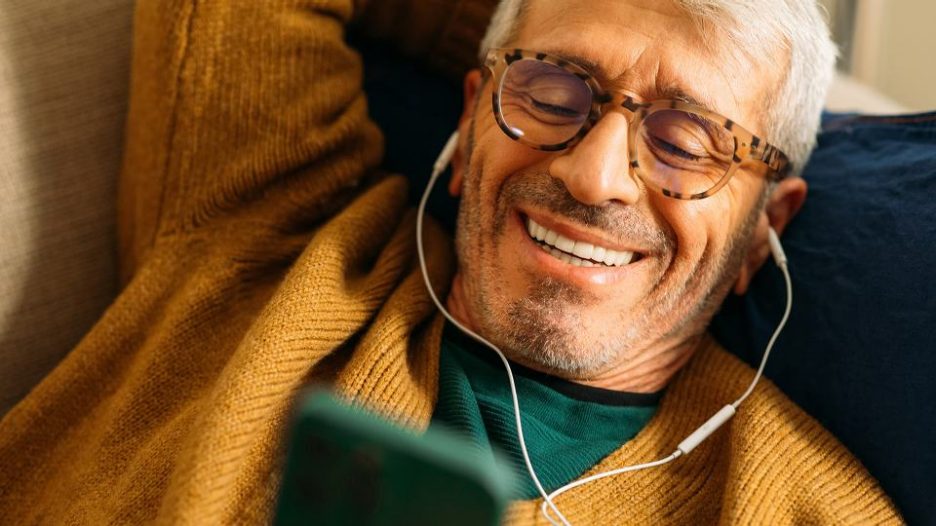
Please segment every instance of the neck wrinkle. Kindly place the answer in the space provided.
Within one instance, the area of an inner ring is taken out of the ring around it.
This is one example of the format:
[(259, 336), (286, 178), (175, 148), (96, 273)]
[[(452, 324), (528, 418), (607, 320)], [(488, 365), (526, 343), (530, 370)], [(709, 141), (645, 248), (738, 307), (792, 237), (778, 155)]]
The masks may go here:
[(655, 353), (649, 357), (628, 360), (624, 368), (605, 374), (593, 379), (570, 379), (570, 381), (590, 386), (619, 391), (638, 393), (651, 393), (660, 391), (668, 385), (678, 371), (682, 369), (699, 348), (704, 340), (703, 335), (698, 335), (667, 348), (662, 352)]

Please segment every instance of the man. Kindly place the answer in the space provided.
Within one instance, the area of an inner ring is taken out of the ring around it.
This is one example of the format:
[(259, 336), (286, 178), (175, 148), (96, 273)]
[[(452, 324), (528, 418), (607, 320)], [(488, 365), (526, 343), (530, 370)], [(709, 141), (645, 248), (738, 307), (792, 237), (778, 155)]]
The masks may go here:
[[(414, 212), (407, 207), (405, 180), (375, 173), (382, 152), (379, 131), (367, 117), (357, 56), (342, 43), (343, 23), (360, 14), (364, 30), (412, 42), (448, 44), (486, 25), (488, 11), (466, 1), (414, 11), (407, 25), (387, 21), (408, 6), (344, 1), (232, 3), (139, 2), (131, 103), (120, 199), (123, 293), (77, 349), (0, 423), (0, 515), (26, 522), (265, 522), (272, 514), (291, 399), (308, 382), (329, 382), (340, 394), (409, 426), (453, 425), (509, 448), (517, 446), (506, 427), (457, 418), (464, 407), (484, 422), (497, 421), (499, 400), (471, 405), (472, 396), (488, 394), (471, 382), (486, 376), (483, 351), (465, 342), (433, 311), (415, 260)], [(808, 155), (832, 59), (813, 5), (766, 2), (751, 8), (727, 2), (531, 1), (526, 5), (505, 3), (487, 38), (485, 72), (471, 71), (465, 79), (466, 103), (450, 189), (462, 198), (456, 235), (457, 265), (442, 230), (430, 224), (424, 233), (431, 281), (452, 286), (447, 302), (455, 317), (494, 342), (526, 371), (527, 387), (553, 402), (569, 397), (570, 413), (614, 415), (622, 407), (626, 431), (586, 418), (579, 427), (584, 433), (613, 431), (598, 449), (561, 460), (547, 450), (546, 457), (573, 468), (551, 475), (552, 488), (588, 473), (661, 458), (717, 409), (737, 398), (754, 374), (704, 335), (706, 324), (729, 288), (741, 292), (768, 255), (768, 225), (780, 232), (805, 198), (805, 182), (785, 175), (783, 149), (797, 171)], [(556, 499), (572, 523), (718, 522), (897, 522), (896, 512), (871, 477), (830, 435), (766, 383), (758, 387), (733, 420), (690, 455), (657, 469), (606, 479)], [(512, 506), (508, 522), (542, 522), (535, 498)], [(457, 15), (440, 38), (436, 25)]]

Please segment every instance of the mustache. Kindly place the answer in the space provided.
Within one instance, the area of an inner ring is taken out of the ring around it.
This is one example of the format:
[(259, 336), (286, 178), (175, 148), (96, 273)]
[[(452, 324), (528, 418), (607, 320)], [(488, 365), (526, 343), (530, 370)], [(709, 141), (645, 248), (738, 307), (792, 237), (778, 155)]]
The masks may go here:
[(618, 240), (625, 244), (629, 242), (636, 242), (642, 247), (661, 253), (667, 253), (675, 247), (675, 234), (660, 227), (636, 207), (617, 203), (600, 206), (584, 204), (573, 197), (562, 181), (546, 172), (517, 174), (505, 181), (502, 190), (502, 199), (507, 206), (522, 203), (531, 204), (547, 210), (553, 214), (583, 226), (603, 231), (612, 239)]

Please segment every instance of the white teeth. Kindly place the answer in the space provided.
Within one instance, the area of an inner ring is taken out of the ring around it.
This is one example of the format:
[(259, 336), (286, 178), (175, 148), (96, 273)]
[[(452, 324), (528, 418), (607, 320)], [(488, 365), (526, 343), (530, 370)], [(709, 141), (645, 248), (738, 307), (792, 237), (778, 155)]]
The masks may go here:
[(584, 259), (588, 259), (592, 258), (593, 253), (594, 249), (594, 245), (584, 242), (576, 242), (574, 247), (573, 254), (579, 257)]
[(574, 249), (575, 242), (563, 236), (559, 235), (558, 236), (553, 244), (553, 245), (560, 250), (567, 253), (573, 253)]
[(552, 231), (548, 230), (543, 240), (546, 244), (552, 245), (554, 244), (558, 236), (557, 232)]
[(543, 227), (539, 225), (535, 225), (536, 234), (534, 237), (539, 240), (542, 241), (545, 237), (547, 233), (547, 230)]
[(632, 260), (633, 256), (633, 252), (618, 252), (617, 260), (614, 264), (617, 266), (621, 266), (626, 265)]
[(604, 261), (606, 250), (605, 248), (600, 246), (595, 246), (591, 258), (596, 261)]
[(628, 251), (618, 251), (580, 241), (574, 241), (564, 237), (540, 225), (531, 219), (527, 218), (527, 228), (529, 235), (535, 239), (544, 243), (540, 245), (543, 249), (561, 261), (572, 265), (589, 267), (598, 266), (594, 262), (601, 262), (609, 266), (623, 266), (629, 264), (633, 259), (635, 253)]

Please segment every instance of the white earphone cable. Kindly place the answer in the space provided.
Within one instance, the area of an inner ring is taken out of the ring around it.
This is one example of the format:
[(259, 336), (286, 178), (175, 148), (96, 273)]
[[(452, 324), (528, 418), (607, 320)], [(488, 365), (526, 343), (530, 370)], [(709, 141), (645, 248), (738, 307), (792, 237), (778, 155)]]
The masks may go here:
[(781, 332), (788, 320), (791, 312), (793, 299), (792, 284), (787, 262), (785, 260), (778, 262), (778, 266), (781, 270), (784, 277), (785, 283), (787, 300), (785, 310), (780, 322), (769, 340), (760, 364), (754, 379), (748, 388), (732, 405), (736, 408), (750, 395), (763, 374), (767, 360), (773, 347)]
[(493, 350), (501, 359), (506, 369), (513, 403), (518, 440), (526, 467), (537, 490), (559, 518), (564, 526), (572, 526), (553, 504), (549, 496), (545, 491), (537, 476), (532, 464), (524, 439), (517, 392), (513, 375), (509, 362), (505, 356), (497, 347), (469, 329), (456, 320), (440, 302), (431, 284), (426, 263), (422, 236), (425, 207), (432, 190), (438, 178), (447, 166), (458, 140), (458, 132), (454, 132), (446, 144), (435, 163), (431, 177), (420, 201), (417, 213), (417, 246), (418, 256), (424, 282), (432, 300), (446, 319), (466, 334)]
[[(785, 279), (787, 298), (785, 310), (781, 320), (771, 337), (766, 348), (756, 375), (745, 392), (734, 402), (729, 406), (735, 409), (750, 395), (761, 377), (771, 351), (778, 337), (788, 320), (792, 306), (792, 286), (791, 279), (786, 261), (778, 259), (775, 252), (775, 257)], [(596, 480), (611, 476), (662, 465), (674, 460), (688, 452), (679, 447), (667, 457), (656, 461), (614, 469), (577, 480), (557, 489), (549, 494), (550, 507), (554, 508), (553, 499), (570, 490)], [(698, 440), (697, 444), (717, 429), (717, 425), (709, 430), (705, 424), (689, 436), (692, 437), (704, 430), (704, 435)], [(550, 516), (545, 499), (541, 511), (554, 526), (559, 526)], [(720, 414), (733, 413), (724, 408), (708, 421), (716, 419)], [(719, 425), (728, 419), (731, 415), (721, 421)], [(682, 442), (688, 442), (688, 438)]]
[[(431, 284), (426, 263), (422, 236), (425, 208), (432, 190), (438, 179), (447, 166), (456, 147), (458, 139), (458, 131), (451, 136), (434, 164), (433, 171), (419, 204), (417, 212), (417, 249), (420, 266), (424, 282), (432, 300), (446, 319), (466, 334), (494, 351), (500, 358), (506, 368), (512, 399), (518, 440), (527, 470), (537, 490), (544, 499), (540, 510), (553, 526), (572, 526), (552, 500), (567, 491), (602, 478), (659, 466), (670, 462), (691, 451), (734, 415), (737, 408), (752, 392), (761, 377), (771, 350), (788, 319), (792, 308), (792, 285), (786, 259), (775, 232), (770, 231), (770, 243), (774, 258), (785, 277), (787, 297), (785, 313), (769, 341), (756, 374), (746, 391), (734, 402), (725, 406), (679, 444), (674, 452), (667, 457), (654, 461), (615, 469), (589, 476), (565, 485), (547, 494), (537, 476), (531, 461), (524, 439), (521, 416), (515, 382), (508, 359), (497, 347), (456, 320), (441, 303)], [(556, 521), (550, 512), (560, 521)]]

